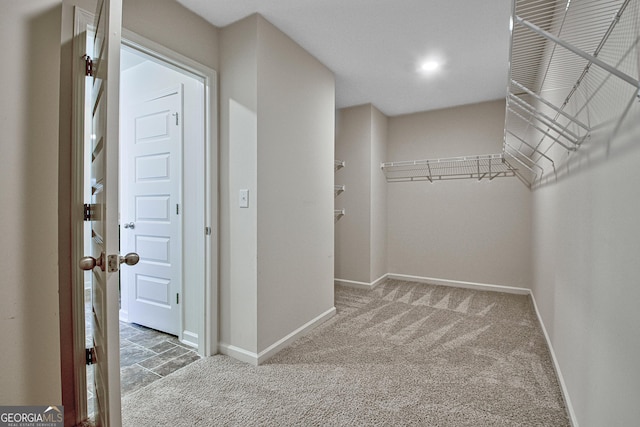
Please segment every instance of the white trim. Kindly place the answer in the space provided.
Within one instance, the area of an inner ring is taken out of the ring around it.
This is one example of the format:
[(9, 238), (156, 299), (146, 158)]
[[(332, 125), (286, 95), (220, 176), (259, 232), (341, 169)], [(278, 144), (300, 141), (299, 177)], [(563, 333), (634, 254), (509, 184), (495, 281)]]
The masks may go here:
[(425, 277), (408, 275), (394, 273), (390, 273), (386, 276), (390, 279), (401, 280), (405, 280), (423, 283), (470, 289), (499, 292), (514, 294), (530, 294), (530, 290), (526, 288), (514, 287), (492, 284), (462, 281), (447, 279)]
[(388, 274), (384, 274), (370, 284), (372, 289), (376, 287), (386, 279), (388, 278)]
[(190, 331), (184, 330), (182, 332), (182, 339), (180, 339), (180, 342), (184, 344), (188, 345), (197, 349), (199, 341), (198, 334)]
[(562, 394), (570, 421), (571, 425), (575, 427), (579, 426), (569, 395), (563, 376), (550, 339), (538, 308), (533, 292), (529, 291), (537, 317), (545, 338), (552, 360), (554, 369), (561, 388)]
[(218, 226), (219, 222), (218, 207), (219, 200), (218, 185), (218, 153), (219, 149), (218, 132), (218, 79), (216, 70), (208, 68), (202, 68), (208, 70), (205, 79), (205, 136), (206, 140), (205, 149), (205, 224), (209, 232), (205, 237), (205, 290), (203, 302), (204, 316), (202, 328), (199, 334), (199, 351), (201, 355), (210, 356), (218, 353), (218, 340), (219, 308), (218, 301), (219, 285), (218, 280), (219, 272), (218, 268), (219, 262), (218, 254), (219, 238)]
[(390, 275), (385, 274), (380, 277), (374, 281), (370, 283), (364, 282), (354, 281), (343, 279), (335, 278), (333, 283), (337, 284), (358, 289), (373, 289), (386, 279)]
[(224, 355), (226, 355), (235, 359), (252, 365), (257, 366), (258, 354), (254, 353), (239, 347), (220, 342), (218, 345), (219, 352)]
[(260, 364), (272, 357), (278, 352), (300, 337), (304, 335), (311, 330), (328, 320), (336, 314), (336, 307), (331, 307), (330, 309), (311, 320), (267, 348), (258, 354), (258, 364)]
[(334, 281), (335, 284), (339, 284), (341, 285), (359, 289), (372, 289), (371, 283), (355, 281), (335, 278)]
[[(144, 53), (150, 57), (160, 60), (161, 62), (170, 64), (179, 69), (206, 79), (210, 78), (215, 79), (216, 71), (183, 55), (144, 37), (130, 30), (123, 28), (122, 33), (122, 45)], [(204, 83), (214, 86), (216, 80)]]
[(311, 330), (328, 320), (336, 314), (336, 307), (332, 308), (323, 313), (300, 327), (259, 353), (252, 352), (241, 348), (224, 343), (219, 343), (219, 347), (220, 353), (227, 355), (241, 361), (257, 366), (265, 362), (297, 339), (303, 336)]

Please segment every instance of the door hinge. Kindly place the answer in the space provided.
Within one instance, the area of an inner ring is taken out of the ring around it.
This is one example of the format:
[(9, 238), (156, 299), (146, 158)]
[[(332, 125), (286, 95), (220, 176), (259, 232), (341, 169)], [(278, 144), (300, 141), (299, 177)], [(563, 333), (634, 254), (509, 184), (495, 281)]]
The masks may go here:
[(178, 204), (176, 204), (176, 214), (179, 215), (180, 213), (180, 205)]
[(91, 365), (97, 362), (96, 357), (95, 348), (91, 347), (92, 348), (87, 348), (85, 349), (86, 353), (85, 352), (86, 358), (86, 365)]
[(95, 205), (91, 204), (84, 204), (83, 207), (83, 220), (86, 221), (91, 221), (94, 219)]
[(89, 76), (93, 77), (95, 69), (94, 68), (94, 63), (92, 59), (89, 55), (85, 54), (81, 57), (85, 60), (85, 76)]
[(177, 112), (175, 113), (173, 113), (172, 116), (175, 116), (175, 123), (177, 127), (179, 124), (179, 113)]
[(176, 293), (176, 304), (179, 304), (179, 293)]
[(212, 228), (207, 226), (206, 228), (205, 226), (205, 235), (210, 236), (212, 233)]

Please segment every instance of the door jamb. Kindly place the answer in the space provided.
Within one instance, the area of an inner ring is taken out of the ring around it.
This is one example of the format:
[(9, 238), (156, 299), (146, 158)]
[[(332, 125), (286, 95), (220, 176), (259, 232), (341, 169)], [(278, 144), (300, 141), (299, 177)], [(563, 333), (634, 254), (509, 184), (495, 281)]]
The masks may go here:
[[(211, 232), (205, 234), (205, 282), (199, 334), (199, 354), (204, 357), (218, 353), (218, 222), (218, 119), (217, 102), (218, 92), (216, 71), (159, 44), (123, 28), (122, 35), (122, 44), (143, 52), (191, 73), (203, 79), (205, 95), (205, 225)], [(72, 142), (72, 204), (71, 208), (72, 232), (72, 260), (76, 260), (83, 256), (82, 250), (84, 233), (82, 220), (84, 160), (84, 101), (85, 93), (84, 62), (85, 44), (74, 42), (72, 71), (73, 85)], [(84, 307), (84, 275), (78, 267), (72, 271), (72, 283), (74, 355), (74, 376), (76, 415), (79, 422), (87, 418), (86, 387), (86, 369)], [(74, 41), (79, 41), (84, 33), (93, 26), (94, 14), (76, 6), (74, 10)]]

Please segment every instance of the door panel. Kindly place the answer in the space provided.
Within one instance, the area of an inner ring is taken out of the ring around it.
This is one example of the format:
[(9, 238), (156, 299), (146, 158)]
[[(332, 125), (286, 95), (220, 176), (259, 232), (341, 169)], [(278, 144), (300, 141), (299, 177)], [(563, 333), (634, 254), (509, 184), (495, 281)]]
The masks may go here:
[(171, 195), (140, 195), (134, 196), (135, 200), (134, 201), (135, 210), (133, 215), (136, 222), (164, 223), (167, 224), (171, 222), (171, 211), (170, 207), (171, 199)]
[(136, 284), (135, 289), (136, 293), (135, 300), (148, 304), (156, 305), (162, 308), (171, 309), (171, 303), (170, 296), (171, 292), (170, 281), (164, 278), (146, 276), (138, 274), (136, 277)]
[(158, 264), (159, 265), (170, 266), (171, 262), (170, 246), (171, 240), (167, 237), (148, 236), (138, 235), (134, 238), (136, 239), (135, 247), (144, 252), (146, 262)]
[(122, 0), (103, 0), (98, 2), (96, 13), (94, 48), (94, 74), (91, 94), (92, 116), (92, 147), (91, 180), (93, 212), (91, 224), (92, 246), (92, 256), (102, 262), (92, 270), (92, 315), (95, 356), (94, 367), (94, 380), (96, 396), (96, 424), (102, 426), (119, 427), (121, 423), (120, 402), (120, 373), (118, 312), (119, 308), (119, 277), (117, 264), (113, 271), (106, 267), (108, 254), (117, 256), (119, 252), (117, 215), (118, 211), (118, 197), (119, 65)]
[(124, 287), (128, 289), (128, 307), (127, 314), (129, 322), (136, 323), (178, 336), (181, 330), (180, 323), (179, 295), (182, 287), (182, 223), (180, 211), (181, 202), (182, 128), (182, 88), (178, 86), (159, 93), (123, 112), (122, 151), (123, 174), (121, 189), (121, 227), (123, 251), (136, 251), (141, 257), (137, 266), (123, 273)]
[(170, 180), (170, 153), (160, 153), (154, 155), (136, 157), (135, 173), (136, 172), (135, 178), (136, 182), (166, 180)]

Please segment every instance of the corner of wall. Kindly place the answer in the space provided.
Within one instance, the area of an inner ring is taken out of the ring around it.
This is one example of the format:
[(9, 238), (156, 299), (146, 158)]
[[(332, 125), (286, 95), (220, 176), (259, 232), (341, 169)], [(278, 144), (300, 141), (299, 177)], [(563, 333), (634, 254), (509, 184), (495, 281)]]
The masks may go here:
[(371, 197), (370, 202), (370, 268), (369, 281), (374, 281), (378, 278), (388, 273), (387, 258), (387, 184), (386, 179), (380, 167), (381, 163), (385, 162), (388, 139), (388, 117), (371, 104), (371, 129), (370, 136), (371, 146), (371, 159), (369, 180)]
[(256, 17), (258, 24), (258, 153), (258, 263), (260, 274), (258, 278), (258, 351), (263, 352), (312, 318), (333, 307), (333, 259), (334, 253), (333, 224), (333, 178), (335, 102), (335, 85), (333, 73), (293, 40), (260, 15)]
[[(223, 28), (220, 32), (220, 90), (219, 95), (220, 109), (219, 187), (220, 231), (220, 259), (219, 322), (221, 352), (225, 345), (257, 352), (257, 207), (255, 203), (257, 192), (257, 32), (254, 17), (249, 17)], [(239, 189), (249, 189), (250, 199), (250, 209), (239, 209), (237, 196)]]
[(370, 103), (338, 110), (338, 114), (340, 126), (337, 130), (335, 140), (336, 159), (346, 161), (346, 166), (335, 172), (335, 184), (346, 186), (344, 191), (334, 198), (336, 209), (345, 209), (346, 214), (335, 222), (335, 278), (352, 282), (369, 283), (371, 279), (371, 157), (372, 108)]

